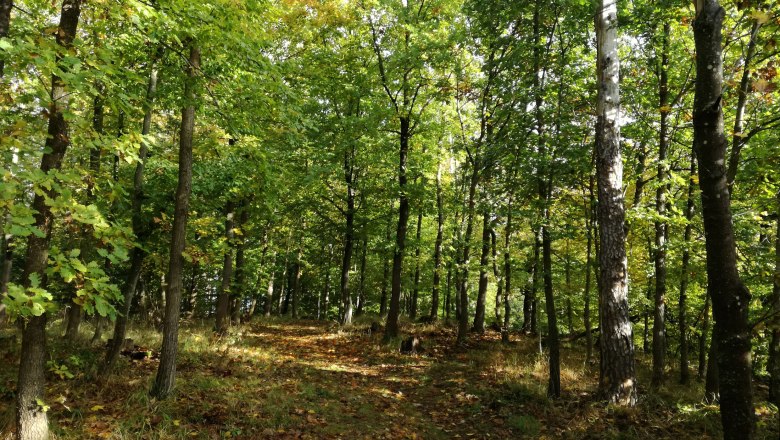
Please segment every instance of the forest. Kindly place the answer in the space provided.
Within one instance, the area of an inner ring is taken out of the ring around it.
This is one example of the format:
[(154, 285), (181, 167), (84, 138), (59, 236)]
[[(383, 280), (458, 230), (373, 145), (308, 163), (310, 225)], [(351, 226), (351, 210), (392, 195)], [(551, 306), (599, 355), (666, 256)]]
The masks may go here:
[(0, 439), (395, 439), (514, 438), (567, 439), (778, 439), (780, 422), (780, 2), (768, 0), (0, 0), (0, 262)]

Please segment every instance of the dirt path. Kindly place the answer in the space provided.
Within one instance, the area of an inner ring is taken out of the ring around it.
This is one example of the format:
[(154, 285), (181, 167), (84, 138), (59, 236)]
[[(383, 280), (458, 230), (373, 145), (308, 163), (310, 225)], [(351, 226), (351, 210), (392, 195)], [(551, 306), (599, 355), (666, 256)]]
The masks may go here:
[(256, 325), (245, 336), (247, 343), (274, 348), (280, 356), (274, 375), (277, 380), (299, 381), (302, 387), (292, 399), (301, 408), (294, 408), (293, 413), (305, 411), (307, 423), (290, 434), (303, 436), (310, 434), (317, 438), (506, 438), (510, 436), (502, 416), (480, 402), (478, 396), (470, 393), (474, 381), (479, 381), (479, 375), (474, 376), (473, 366), (458, 361), (458, 354), (449, 351), (453, 336), (445, 330), (423, 335), (425, 353), (414, 355), (395, 353), (379, 343), (379, 335), (371, 335), (367, 330), (350, 332), (331, 332), (320, 323)]

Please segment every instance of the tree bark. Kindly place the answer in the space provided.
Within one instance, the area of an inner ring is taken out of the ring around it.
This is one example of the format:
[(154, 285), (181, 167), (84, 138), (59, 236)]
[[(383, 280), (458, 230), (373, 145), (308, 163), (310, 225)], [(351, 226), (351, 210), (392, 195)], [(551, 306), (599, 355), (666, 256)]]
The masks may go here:
[(769, 357), (767, 369), (770, 375), (769, 400), (777, 406), (780, 406), (780, 191), (778, 191), (776, 213), (777, 212), (775, 246), (775, 267), (773, 287), (773, 291), (771, 299), (771, 310), (772, 316), (769, 327), (771, 334), (771, 338), (769, 348)]
[(390, 304), (385, 329), (384, 339), (388, 341), (398, 337), (400, 332), (399, 323), (402, 276), (402, 270), (409, 214), (409, 204), (407, 192), (407, 159), (410, 135), (410, 120), (408, 116), (400, 116), (400, 123), (399, 173), (399, 218), (396, 231), (396, 240), (393, 259)]
[[(246, 234), (246, 226), (249, 220), (249, 207), (247, 201), (245, 200), (239, 204), (239, 215), (237, 228), (240, 232), (236, 246), (235, 269), (235, 277), (233, 278), (231, 292), (231, 321), (233, 325), (238, 325), (241, 321), (241, 314), (242, 302), (244, 298), (246, 274), (245, 260)], [(266, 245), (263, 250), (263, 258), (267, 249)], [(255, 298), (254, 292), (252, 297)], [(247, 315), (251, 316), (251, 312)]]
[[(382, 283), (380, 297), (380, 317), (384, 317), (387, 313), (388, 297), (387, 295), (388, 291), (387, 289), (388, 285), (387, 281), (390, 274), (390, 261), (384, 253), (382, 253), (383, 263), (383, 270)], [(394, 201), (392, 201), (389, 211), (385, 237), (385, 242), (388, 243), (391, 241), (392, 225), (392, 215), (394, 211)]]
[(705, 379), (707, 367), (707, 338), (710, 333), (709, 329), (710, 319), (710, 312), (711, 300), (708, 294), (706, 295), (704, 309), (702, 317), (703, 322), (701, 327), (701, 331), (698, 342), (698, 378), (700, 381)]
[(707, 354), (707, 361), (705, 383), (704, 401), (709, 404), (714, 404), (720, 402), (720, 389), (718, 360), (718, 340), (716, 337), (713, 328), (713, 333), (708, 353)]
[[(86, 194), (84, 205), (94, 204), (95, 199), (94, 190), (95, 182), (100, 171), (101, 147), (97, 145), (89, 149), (89, 166), (90, 174), (85, 178)], [(78, 336), (78, 332), (83, 315), (83, 307), (80, 300), (74, 291), (69, 307), (65, 339), (70, 342), (74, 342)], [(103, 135), (104, 117), (104, 107), (103, 100), (104, 86), (97, 84), (98, 93), (93, 100), (93, 129), (95, 136), (99, 138)], [(94, 229), (92, 225), (84, 224), (80, 233), (80, 259), (87, 263), (93, 258), (95, 246), (93, 235)], [(97, 324), (96, 331), (101, 327)], [(99, 318), (96, 323), (100, 324)]]
[(503, 300), (504, 304), (504, 317), (502, 329), (502, 342), (509, 342), (509, 334), (511, 319), (511, 307), (510, 300), (512, 268), (510, 248), (512, 232), (512, 223), (513, 215), (512, 210), (513, 196), (510, 194), (507, 206), (507, 218), (504, 236), (505, 241), (504, 246), (504, 296)]
[(529, 307), (530, 319), (530, 323), (528, 330), (532, 334), (540, 333), (538, 331), (537, 295), (539, 283), (540, 263), (540, 250), (542, 246), (540, 235), (538, 230), (533, 230), (534, 238), (534, 252), (532, 266), (531, 283)]
[[(11, 11), (13, 8), (13, 0), (0, 0), (0, 39), (8, 36), (10, 28), (10, 21)], [(4, 77), (4, 60), (0, 59), (0, 78)]]
[(302, 263), (303, 247), (303, 237), (301, 237), (301, 241), (299, 245), (295, 266), (295, 270), (293, 274), (292, 285), (290, 291), (291, 315), (293, 319), (298, 319), (298, 304), (300, 299), (302, 287), (301, 279), (303, 267)]
[(659, 76), (659, 98), (660, 118), (659, 147), (657, 171), (660, 183), (656, 191), (656, 211), (658, 218), (654, 223), (655, 232), (654, 255), (655, 277), (653, 335), (653, 357), (651, 387), (658, 388), (663, 384), (665, 372), (666, 339), (665, 316), (667, 283), (666, 255), (668, 227), (665, 217), (667, 204), (666, 195), (669, 189), (668, 185), (668, 168), (667, 164), (669, 100), (668, 94), (669, 38), (672, 29), (668, 20), (664, 25), (662, 35), (662, 45), (661, 62)]
[[(23, 325), (19, 372), (17, 384), (15, 421), (17, 440), (44, 440), (49, 438), (47, 413), (37, 403), (44, 400), (46, 348), (46, 329), (47, 315), (44, 311), (43, 315), (30, 317)], [(31, 287), (32, 277), (44, 282), (54, 217), (50, 206), (45, 200), (58, 197), (54, 189), (44, 189), (41, 193), (36, 194), (32, 203), (34, 213), (34, 226), (42, 232), (42, 237), (32, 233), (28, 238), (22, 282), (24, 287)], [(40, 167), (41, 172), (47, 174), (61, 168), (63, 158), (70, 144), (68, 124), (63, 113), (69, 106), (69, 96), (62, 78), (53, 73), (47, 135)], [(62, 52), (58, 52), (57, 63), (62, 70), (67, 71), (68, 67), (62, 63), (62, 53), (70, 49), (76, 34), (81, 7), (81, 0), (63, 0), (56, 41)], [(45, 283), (41, 282), (41, 287), (45, 288)]]
[(484, 333), (485, 327), (485, 320), (486, 298), (488, 283), (488, 266), (489, 262), (491, 238), (490, 237), (490, 215), (486, 210), (483, 214), (482, 237), (482, 242), (480, 258), (480, 265), (477, 300), (475, 306), (475, 312), (472, 330), (478, 333)]
[(600, 390), (609, 402), (624, 406), (635, 406), (637, 396), (633, 339), (627, 299), (628, 293), (627, 260), (625, 248), (625, 213), (622, 178), (623, 170), (620, 146), (619, 115), (620, 109), (619, 80), (619, 65), (617, 41), (617, 6), (615, 0), (599, 0), (596, 14), (598, 94), (596, 137), (596, 158), (599, 201), (600, 255), (600, 311), (601, 345)]
[(469, 280), (470, 252), (471, 248), (470, 243), (473, 230), (476, 190), (479, 179), (479, 171), (480, 165), (476, 157), (472, 164), (472, 169), (468, 189), (467, 208), (465, 213), (466, 229), (462, 241), (462, 257), (460, 263), (458, 297), (458, 326), (457, 339), (456, 343), (460, 345), (464, 344), (468, 336)]
[(741, 150), (746, 142), (743, 131), (744, 129), (744, 118), (748, 93), (750, 90), (750, 77), (752, 73), (751, 66), (755, 53), (758, 34), (762, 25), (758, 20), (754, 20), (752, 26), (747, 50), (743, 62), (743, 70), (738, 91), (738, 100), (736, 108), (734, 126), (732, 137), (732, 146), (729, 158), (729, 163), (727, 171), (727, 182), (729, 187), (729, 191), (733, 192), (733, 187), (739, 166)]
[[(160, 49), (152, 56), (144, 108), (144, 116), (142, 128), (142, 141), (138, 152), (139, 160), (135, 169), (131, 199), (131, 212), (133, 233), (139, 243), (145, 243), (149, 234), (149, 229), (145, 224), (142, 214), (142, 207), (144, 196), (144, 170), (148, 154), (148, 144), (147, 137), (151, 130), (151, 121), (158, 80), (158, 70), (155, 63), (162, 54)], [(112, 340), (108, 347), (102, 368), (101, 375), (107, 375), (113, 366), (125, 340), (130, 308), (137, 286), (146, 252), (139, 245), (131, 250), (131, 264), (128, 272), (123, 290), (123, 299), (122, 308), (116, 318)]]
[(362, 241), (360, 263), (360, 268), (358, 288), (358, 293), (356, 313), (359, 316), (363, 314), (366, 301), (365, 286), (366, 263), (367, 257), (368, 237), (364, 230)]
[(351, 152), (345, 150), (343, 168), (345, 181), (347, 188), (347, 208), (345, 212), (344, 247), (342, 262), (340, 283), (342, 311), (341, 322), (344, 325), (352, 324), (353, 306), (349, 283), (349, 275), (353, 250), (354, 238), (355, 193), (354, 182), (354, 171)]
[(695, 156), (691, 155), (690, 172), (685, 213), (686, 223), (683, 236), (684, 244), (682, 258), (678, 315), (680, 339), (680, 384), (686, 384), (690, 381), (689, 364), (689, 354), (687, 314), (687, 291), (689, 279), (690, 252), (689, 248), (690, 244), (693, 226), (692, 222), (693, 218), (695, 205), (694, 200), (696, 165), (696, 161)]
[(268, 284), (266, 292), (263, 313), (264, 317), (268, 318), (271, 316), (273, 300), (274, 284), (276, 262), (277, 254), (275, 250), (271, 259), (269, 274)]
[(590, 365), (593, 359), (593, 343), (591, 317), (591, 308), (590, 303), (591, 297), (590, 293), (592, 280), (591, 277), (593, 266), (592, 248), (593, 246), (593, 237), (595, 201), (594, 189), (595, 183), (595, 175), (589, 170), (589, 198), (586, 207), (586, 237), (587, 235), (585, 273), (584, 308), (583, 319), (585, 328), (586, 348), (586, 364)]
[[(2, 240), (2, 249), (0, 249), (0, 255), (2, 255), (2, 267), (0, 267), (0, 299), (7, 293), (7, 287), (10, 279), (13, 263), (13, 235), (3, 233)], [(13, 4), (13, 0), (0, 0), (0, 38), (4, 38), (8, 35), (10, 27), (10, 17)], [(0, 325), (5, 322), (5, 306), (0, 300)], [(4, 75), (4, 60), (0, 60), (0, 80)], [(6, 214), (6, 221), (10, 220), (10, 214)]]
[(230, 324), (231, 288), (231, 281), (233, 273), (233, 253), (234, 229), (235, 206), (232, 201), (228, 201), (225, 206), (225, 249), (223, 257), (223, 262), (220, 280), (221, 280), (218, 290), (215, 323), (215, 329), (218, 334), (225, 334)]
[(434, 261), (433, 276), (432, 291), (431, 308), (429, 316), (432, 322), (438, 321), (440, 297), (441, 271), (442, 269), (442, 249), (444, 222), (443, 197), (442, 192), (441, 174), (442, 170), (442, 163), (440, 162), (437, 167), (436, 184), (437, 227), (437, 233), (434, 248)]
[(184, 88), (185, 106), (182, 111), (179, 147), (179, 160), (178, 183), (176, 192), (168, 274), (166, 279), (165, 312), (163, 323), (163, 338), (159, 366), (151, 394), (160, 400), (166, 398), (173, 389), (175, 378), (175, 367), (178, 344), (178, 327), (182, 285), (183, 253), (186, 242), (186, 229), (192, 178), (192, 149), (195, 119), (195, 107), (197, 79), (201, 62), (199, 46), (193, 41), (188, 41), (189, 57), (186, 69), (187, 75)]
[(421, 227), (423, 215), (421, 208), (417, 218), (417, 223), (415, 239), (415, 268), (413, 284), (413, 290), (411, 299), (410, 312), (409, 316), (410, 320), (414, 320), (417, 318), (420, 275), (420, 249)]
[(330, 300), (331, 280), (331, 270), (330, 266), (333, 258), (333, 246), (329, 244), (328, 247), (328, 259), (326, 265), (326, 269), (325, 284), (323, 293), (322, 304), (322, 312), (320, 318), (321, 319), (327, 320), (329, 315)]
[[(547, 394), (552, 398), (559, 398), (561, 393), (560, 374), (560, 346), (554, 295), (553, 292), (551, 258), (551, 247), (552, 241), (547, 227), (543, 225), (541, 229), (542, 239), (543, 273), (546, 309), (548, 326), (547, 343), (549, 351), (549, 378)], [(545, 210), (545, 216), (549, 222), (549, 211)]]
[(708, 292), (711, 296), (714, 321), (714, 336), (718, 341), (717, 360), (721, 393), (721, 419), (726, 439), (753, 439), (755, 426), (752, 398), (751, 357), (751, 335), (748, 320), (750, 293), (740, 279), (737, 267), (736, 248), (730, 205), (730, 196), (725, 161), (727, 142), (724, 132), (721, 102), (722, 94), (722, 25), (725, 12), (717, 0), (697, 0), (693, 27), (696, 52), (696, 79), (693, 115), (694, 135), (694, 149), (697, 155), (707, 258)]

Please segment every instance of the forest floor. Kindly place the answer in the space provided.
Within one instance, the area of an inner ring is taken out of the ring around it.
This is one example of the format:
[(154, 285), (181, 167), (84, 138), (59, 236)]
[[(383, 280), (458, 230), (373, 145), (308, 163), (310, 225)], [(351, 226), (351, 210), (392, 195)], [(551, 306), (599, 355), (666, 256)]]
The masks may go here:
[[(46, 403), (54, 431), (60, 439), (112, 438), (117, 439), (264, 439), (496, 439), (519, 438), (564, 439), (656, 439), (719, 438), (718, 408), (701, 404), (702, 385), (694, 380), (690, 386), (678, 386), (670, 371), (669, 386), (651, 394), (643, 385), (649, 382), (643, 357), (639, 355), (640, 404), (633, 410), (607, 406), (595, 396), (598, 369), (585, 365), (582, 347), (564, 344), (562, 352), (562, 397), (554, 402), (546, 398), (547, 363), (538, 354), (538, 339), (513, 333), (511, 344), (502, 344), (496, 332), (472, 336), (466, 349), (454, 349), (455, 331), (444, 326), (405, 325), (406, 332), (421, 336), (424, 352), (410, 356), (381, 343), (381, 335), (371, 334), (367, 321), (345, 330), (330, 322), (272, 320), (238, 326), (227, 337), (215, 338), (206, 324), (185, 326), (181, 331), (175, 395), (161, 402), (147, 396), (158, 362), (152, 358), (136, 361), (121, 357), (116, 373), (104, 382), (94, 380), (94, 367), (102, 355), (102, 345), (69, 347), (60, 343), (52, 344), (53, 357), (48, 366)], [(19, 348), (0, 354), (0, 429), (10, 421)], [(759, 439), (778, 439), (778, 410), (766, 404), (765, 390), (758, 388)], [(159, 347), (159, 335), (151, 330), (133, 331), (129, 336), (142, 347)]]

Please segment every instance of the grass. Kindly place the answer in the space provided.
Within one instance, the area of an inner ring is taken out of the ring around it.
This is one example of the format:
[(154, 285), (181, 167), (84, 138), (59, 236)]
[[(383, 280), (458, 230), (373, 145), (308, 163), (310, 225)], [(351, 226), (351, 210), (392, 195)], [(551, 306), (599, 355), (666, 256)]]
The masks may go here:
[[(597, 369), (586, 365), (582, 346), (563, 346), (561, 373), (563, 396), (553, 402), (546, 397), (548, 359), (539, 355), (537, 339), (514, 334), (511, 344), (501, 344), (499, 334), (471, 335), (468, 349), (454, 349), (455, 330), (435, 324), (404, 324), (405, 333), (421, 336), (426, 352), (418, 355), (401, 355), (394, 345), (382, 344), (382, 335), (369, 332), (371, 318), (362, 317), (346, 329), (331, 323), (270, 319), (234, 328), (224, 337), (214, 337), (210, 323), (188, 323), (181, 327), (175, 394), (161, 402), (147, 395), (157, 367), (156, 360), (132, 361), (121, 357), (116, 373), (104, 382), (95, 380), (95, 367), (102, 356), (102, 347), (85, 343), (72, 347), (59, 341), (60, 328), (51, 326), (51, 367), (47, 375), (47, 398), (52, 429), (59, 439), (106, 438), (114, 439), (311, 438), (495, 438), (646, 439), (718, 438), (720, 432), (718, 408), (701, 404), (702, 384), (695, 382), (685, 387), (675, 384), (670, 371), (668, 385), (653, 393), (646, 388), (649, 360), (638, 354), (640, 401), (635, 409), (607, 406), (596, 397)], [(12, 351), (0, 358), (0, 410), (7, 421), (12, 407), (18, 352)], [(765, 403), (765, 396), (758, 392), (759, 438), (777, 439), (777, 408)], [(129, 335), (137, 345), (155, 350), (161, 342), (157, 331), (134, 328)], [(84, 325), (84, 341), (91, 329)]]

